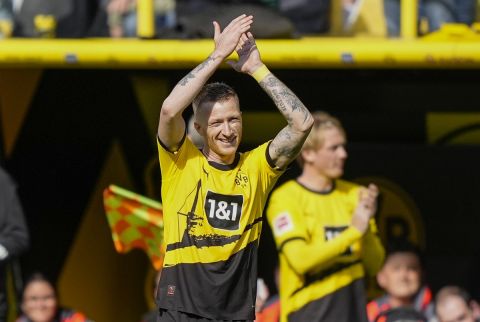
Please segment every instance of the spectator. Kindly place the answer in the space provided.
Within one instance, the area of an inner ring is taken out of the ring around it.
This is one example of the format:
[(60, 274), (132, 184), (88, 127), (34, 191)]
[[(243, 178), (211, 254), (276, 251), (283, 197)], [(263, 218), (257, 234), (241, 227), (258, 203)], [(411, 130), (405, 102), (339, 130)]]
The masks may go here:
[(14, 21), (13, 16), (13, 11), (12, 4), (10, 0), (0, 0), (0, 38), (7, 38), (11, 36), (13, 29), (13, 25)]
[(255, 311), (256, 313), (260, 312), (270, 295), (270, 293), (267, 286), (262, 278), (257, 278), (257, 290), (256, 294)]
[(391, 244), (388, 248), (386, 259), (384, 264), (377, 276), (377, 281), (380, 286), (387, 294), (370, 302), (367, 306), (368, 317), (370, 322), (374, 322), (380, 314), (391, 309), (398, 308), (413, 308), (429, 319), (434, 316), (432, 299), (432, 295), (430, 289), (422, 283), (422, 271), (421, 256), (419, 250), (414, 246), (408, 242), (397, 242)]
[[(117, 38), (124, 37), (137, 37), (137, 0), (109, 0), (107, 7), (108, 23), (111, 37)], [(174, 27), (176, 23), (175, 0), (154, 0), (155, 24), (156, 31), (159, 32), (164, 29), (170, 29)]]
[(462, 288), (455, 286), (444, 286), (437, 294), (435, 298), (435, 311), (439, 322), (479, 322), (480, 318), (474, 316), (473, 306), (478, 305), (470, 297), (470, 295)]
[(427, 20), (428, 24), (428, 31), (431, 32), (438, 30), (445, 23), (453, 23), (457, 22), (456, 9), (456, 0), (422, 0), (420, 8), (421, 17), (423, 17)]
[[(267, 292), (261, 292), (257, 286), (257, 296), (256, 313), (256, 317), (255, 322), (280, 322), (280, 300), (278, 294), (270, 294), (267, 288)], [(278, 267), (274, 271), (275, 283), (278, 289), (278, 274)], [(266, 285), (262, 286), (266, 288)], [(267, 295), (263, 294), (261, 293), (266, 293)], [(261, 299), (259, 302), (259, 298)]]
[(302, 168), (302, 173), (298, 178), (289, 181), (273, 191), (267, 211), (268, 222), (271, 226), (280, 257), (280, 292), (282, 321), (329, 321), (344, 322), (367, 321), (365, 306), (366, 300), (364, 276), (368, 273), (373, 276), (378, 270), (383, 262), (384, 250), (376, 233), (376, 227), (373, 217), (376, 211), (377, 188), (372, 184), (367, 189), (340, 179), (347, 156), (345, 131), (338, 120), (326, 113), (314, 113), (314, 126), (303, 146), (298, 160)]
[[(142, 322), (156, 322), (157, 320), (158, 313), (158, 309), (156, 306), (155, 308), (149, 311), (142, 316), (141, 321)], [(158, 285), (161, 275), (161, 270), (160, 270), (156, 272), (155, 271), (155, 275), (153, 279), (152, 292), (153, 299), (155, 298), (157, 291)]]
[[(457, 10), (455, 0), (424, 0), (419, 2), (419, 13), (420, 19), (425, 18), (428, 23), (428, 32), (432, 32), (437, 30), (445, 23), (453, 23), (457, 21), (456, 12)], [(387, 25), (387, 32), (390, 37), (396, 37), (400, 36), (400, 17), (401, 13), (400, 6), (400, 0), (384, 0), (384, 7)]]
[(98, 11), (98, 0), (20, 0), (22, 1), (15, 0), (15, 25), (14, 36), (21, 37), (58, 38), (80, 38), (89, 35), (90, 30), (95, 17)]
[(280, 320), (280, 300), (278, 294), (274, 294), (267, 299), (263, 305), (256, 314), (256, 322), (279, 322)]
[(471, 260), (468, 265), (468, 270), (466, 273), (465, 285), (469, 286), (466, 290), (471, 296), (472, 300), (471, 305), (474, 313), (474, 317), (480, 319), (480, 277), (479, 273), (480, 269), (480, 249), (478, 245), (477, 245), (474, 252), (472, 253)]
[(27, 249), (29, 241), (29, 237), (21, 205), (16, 193), (16, 189), (14, 184), (6, 172), (0, 167), (0, 321), (6, 321), (7, 313), (6, 284), (7, 274), (7, 266), (9, 262)]
[(458, 23), (462, 23), (465, 24), (470, 25), (474, 23), (476, 18), (477, 2), (476, 0), (455, 0), (455, 5), (457, 20)]
[(330, 20), (331, 0), (306, 0), (302, 1), (294, 0), (279, 0), (279, 8), (280, 12), (292, 21), (298, 36), (305, 35), (319, 34), (328, 32), (330, 25)]
[(420, 312), (410, 307), (399, 307), (391, 309), (381, 312), (380, 314), (375, 320), (375, 322), (428, 322), (427, 318)]
[(276, 38), (292, 38), (294, 31), (294, 27), (291, 21), (275, 8), (275, 1), (250, 0), (246, 1), (236, 0), (177, 0), (177, 22), (176, 33), (178, 38), (209, 38), (213, 35), (210, 27), (211, 21), (216, 20), (222, 25), (226, 25), (230, 21), (241, 14), (246, 12), (254, 16), (256, 20), (255, 24), (251, 30), (256, 39), (265, 38), (269, 39)]
[(23, 313), (17, 320), (17, 322), (87, 322), (91, 321), (84, 314), (69, 309), (61, 308), (58, 305), (57, 293), (52, 283), (40, 273), (35, 273), (26, 281), (22, 299), (21, 308)]

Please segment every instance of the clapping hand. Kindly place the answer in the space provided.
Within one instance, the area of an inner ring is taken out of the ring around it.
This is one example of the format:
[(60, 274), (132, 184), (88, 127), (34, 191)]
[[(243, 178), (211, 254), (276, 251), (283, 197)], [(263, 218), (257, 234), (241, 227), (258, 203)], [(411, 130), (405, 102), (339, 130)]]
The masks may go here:
[(366, 232), (369, 226), (369, 221), (375, 214), (377, 210), (377, 200), (379, 191), (376, 185), (371, 184), (366, 188), (361, 188), (359, 194), (359, 201), (352, 218), (352, 225), (354, 226), (363, 233)]
[(213, 21), (214, 29), (214, 36), (215, 48), (214, 53), (224, 59), (226, 58), (237, 48), (241, 38), (250, 28), (253, 21), (253, 16), (244, 14), (232, 20), (221, 32), (221, 27), (217, 21)]
[(242, 35), (236, 48), (236, 51), (239, 57), (238, 61), (228, 61), (227, 63), (238, 72), (246, 73), (251, 75), (253, 72), (263, 65), (258, 48), (257, 48), (255, 40), (251, 32), (246, 32), (248, 33)]

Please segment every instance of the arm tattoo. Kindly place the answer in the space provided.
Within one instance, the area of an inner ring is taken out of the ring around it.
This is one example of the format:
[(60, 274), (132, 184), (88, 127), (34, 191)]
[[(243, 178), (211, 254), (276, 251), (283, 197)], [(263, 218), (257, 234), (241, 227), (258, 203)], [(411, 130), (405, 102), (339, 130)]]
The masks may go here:
[[(297, 111), (302, 112), (304, 117), (303, 122), (307, 120), (310, 114), (304, 105), (292, 91), (288, 87), (275, 77), (271, 76), (267, 76), (265, 79), (260, 82), (260, 86), (265, 90), (270, 97), (271, 97), (275, 104), (286, 118), (289, 125), (293, 121), (291, 115), (288, 113)], [(286, 108), (290, 106), (290, 111)]]
[(196, 73), (204, 69), (210, 62), (214, 60), (214, 58), (210, 56), (208, 58), (199, 65), (193, 70), (186, 75), (179, 83), (182, 86), (186, 86), (190, 80), (191, 79), (195, 78), (195, 73)]
[(280, 131), (270, 144), (270, 155), (278, 167), (284, 167), (289, 163), (299, 154), (308, 133), (307, 129), (304, 125), (308, 124), (311, 120), (311, 115), (307, 109), (297, 96), (281, 81), (272, 74), (260, 81), (260, 85), (263, 89), (270, 97), (286, 120), (288, 125)]
[(192, 70), (192, 72), (190, 72), (184, 77), (182, 79), (179, 83), (181, 86), (186, 86), (190, 79), (196, 78), (195, 77)]
[(294, 140), (290, 132), (287, 128), (283, 128), (276, 137), (274, 141), (272, 141), (271, 146), (274, 150), (277, 155), (281, 155), (287, 157), (288, 159), (292, 159), (296, 157), (300, 151), (302, 145), (291, 144), (292, 140)]

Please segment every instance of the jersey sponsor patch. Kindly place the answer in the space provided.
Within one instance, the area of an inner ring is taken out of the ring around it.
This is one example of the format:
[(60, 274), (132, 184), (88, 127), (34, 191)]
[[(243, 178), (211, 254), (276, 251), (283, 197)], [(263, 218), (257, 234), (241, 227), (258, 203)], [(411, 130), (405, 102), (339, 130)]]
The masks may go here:
[(274, 230), (274, 235), (276, 236), (280, 236), (290, 231), (292, 231), (294, 227), (293, 222), (289, 213), (287, 212), (283, 212), (276, 217), (273, 224)]
[(242, 213), (243, 199), (243, 195), (226, 195), (215, 193), (211, 191), (208, 191), (206, 196), (205, 205), (205, 210), (208, 221), (211, 226), (215, 228), (227, 230), (238, 230)]
[[(347, 226), (326, 226), (324, 227), (325, 235), (325, 240), (327, 241), (331, 241), (349, 227)], [(341, 255), (351, 255), (352, 251), (351, 246), (349, 246), (345, 252)]]

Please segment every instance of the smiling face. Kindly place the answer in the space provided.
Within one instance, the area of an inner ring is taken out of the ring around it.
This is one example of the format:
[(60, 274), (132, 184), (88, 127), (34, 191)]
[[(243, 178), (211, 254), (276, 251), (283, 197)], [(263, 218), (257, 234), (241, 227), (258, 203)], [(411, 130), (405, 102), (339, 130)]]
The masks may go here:
[(209, 160), (225, 164), (230, 164), (234, 161), (236, 153), (242, 138), (242, 118), (237, 97), (233, 96), (216, 102), (206, 102), (197, 108), (195, 127), (206, 143), (204, 147), (203, 151)]
[(57, 303), (55, 291), (48, 281), (39, 280), (28, 283), (24, 291), (22, 305), (22, 310), (29, 319), (34, 322), (50, 322), (54, 319), (57, 307)]

